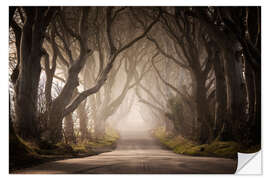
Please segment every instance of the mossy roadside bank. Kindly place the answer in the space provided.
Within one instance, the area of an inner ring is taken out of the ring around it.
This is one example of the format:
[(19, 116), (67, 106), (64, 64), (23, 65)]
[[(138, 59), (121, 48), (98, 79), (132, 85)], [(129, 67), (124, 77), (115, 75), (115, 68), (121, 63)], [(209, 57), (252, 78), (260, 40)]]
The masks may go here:
[(13, 173), (14, 171), (35, 166), (36, 165), (52, 161), (61, 160), (72, 158), (78, 158), (96, 155), (104, 152), (108, 152), (114, 150), (116, 146), (119, 135), (115, 130), (111, 129), (107, 129), (104, 137), (100, 139), (94, 139), (82, 142), (79, 142), (75, 144), (71, 143), (67, 144), (62, 142), (58, 143), (59, 144), (51, 145), (43, 144), (43, 146), (38, 145), (34, 143), (25, 141), (20, 138), (16, 136), (11, 136), (9, 142), (9, 173)]
[(224, 158), (237, 159), (237, 154), (238, 152), (245, 153), (252, 153), (256, 152), (260, 150), (260, 147), (258, 146), (247, 147), (236, 142), (232, 141), (220, 141), (216, 140), (209, 144), (204, 144), (200, 145), (195, 143), (195, 142), (188, 140), (184, 138), (180, 135), (168, 135), (165, 131), (165, 129), (161, 127), (156, 129), (152, 131), (152, 135), (161, 143), (161, 145), (168, 149), (169, 149), (178, 154), (188, 155), (192, 156), (196, 156), (217, 157)]

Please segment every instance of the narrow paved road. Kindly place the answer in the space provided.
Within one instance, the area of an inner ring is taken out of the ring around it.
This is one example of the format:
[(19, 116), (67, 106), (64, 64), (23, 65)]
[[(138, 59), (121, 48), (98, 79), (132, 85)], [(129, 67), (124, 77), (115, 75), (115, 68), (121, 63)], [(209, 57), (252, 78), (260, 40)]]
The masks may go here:
[(19, 171), (16, 173), (43, 174), (120, 174), (180, 174), (184, 173), (189, 174), (197, 173), (201, 174), (208, 173), (234, 173), (237, 166), (237, 162), (229, 159), (204, 157), (195, 157), (180, 155), (174, 153), (168, 150), (165, 150), (155, 143), (155, 140), (146, 133), (148, 132), (140, 131), (122, 133), (118, 145), (115, 151), (99, 154), (99, 155), (82, 158), (78, 158), (63, 160), (42, 164), (34, 167)]

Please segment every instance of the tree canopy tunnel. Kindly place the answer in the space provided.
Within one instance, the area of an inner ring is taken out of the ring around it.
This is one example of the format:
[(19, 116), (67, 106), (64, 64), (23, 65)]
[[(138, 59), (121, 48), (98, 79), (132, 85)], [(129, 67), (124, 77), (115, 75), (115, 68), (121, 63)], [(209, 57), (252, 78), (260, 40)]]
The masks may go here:
[(11, 126), (16, 134), (26, 140), (45, 141), (52, 143), (56, 143), (63, 140), (74, 143), (104, 136), (106, 132), (106, 126), (109, 125), (119, 130), (142, 129), (148, 130), (160, 127), (165, 128), (167, 133), (178, 134), (199, 144), (210, 143), (217, 139), (224, 141), (235, 141), (250, 145), (260, 144), (261, 125), (260, 98), (260, 58), (261, 44), (260, 19), (260, 7), (255, 7), (10, 7), (10, 32), (9, 65), (10, 78)]

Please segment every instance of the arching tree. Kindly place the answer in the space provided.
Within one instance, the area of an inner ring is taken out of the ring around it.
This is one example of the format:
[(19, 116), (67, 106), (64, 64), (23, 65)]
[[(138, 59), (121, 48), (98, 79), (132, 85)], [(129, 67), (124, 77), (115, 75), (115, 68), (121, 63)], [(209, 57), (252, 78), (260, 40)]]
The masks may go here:
[(11, 106), (11, 111), (16, 117), (10, 123), (12, 128), (14, 121), (15, 132), (26, 140), (44, 140), (51, 143), (58, 143), (64, 137), (67, 142), (88, 141), (94, 137), (103, 138), (105, 133), (106, 123), (117, 124), (129, 112), (134, 113), (133, 108), (137, 110), (139, 102), (142, 106), (139, 112), (143, 118), (166, 127), (167, 132), (190, 140), (194, 140), (199, 144), (210, 143), (215, 140), (228, 141), (235, 141), (241, 144), (251, 145), (260, 144), (260, 60), (261, 56), (260, 35), (260, 8), (255, 7), (74, 7), (10, 7), (9, 25), (10, 51), (9, 63)]
[[(90, 25), (84, 22), (89, 19), (89, 8), (81, 8), (78, 24), (78, 28), (79, 32), (78, 35), (73, 29), (69, 28), (65, 18), (65, 11), (63, 10), (59, 12), (59, 25), (62, 29), (58, 36), (61, 41), (64, 50), (67, 54), (68, 60), (64, 60), (69, 63), (68, 72), (68, 77), (64, 86), (61, 92), (58, 97), (53, 100), (50, 104), (47, 114), (48, 122), (48, 127), (47, 131), (44, 135), (46, 139), (53, 142), (58, 141), (61, 137), (61, 126), (63, 117), (74, 111), (79, 105), (83, 101), (90, 95), (96, 93), (102, 86), (104, 84), (108, 74), (112, 68), (113, 64), (117, 58), (119, 54), (130, 47), (145, 36), (150, 30), (157, 21), (157, 19), (150, 23), (145, 31), (138, 35), (134, 38), (130, 40), (126, 43), (120, 46), (116, 46), (114, 41), (112, 37), (112, 33), (113, 21), (118, 16), (119, 11), (113, 12), (113, 8), (106, 8), (105, 18), (106, 20), (106, 34), (109, 44), (110, 51), (109, 52), (108, 61), (106, 65), (97, 78), (94, 86), (88, 89), (81, 92), (73, 99), (72, 98), (75, 89), (79, 84), (78, 80), (78, 76), (85, 64), (89, 56), (93, 53), (93, 49), (89, 50), (88, 43), (89, 36), (87, 36), (89, 27)], [(79, 47), (79, 52), (77, 55), (77, 59), (74, 59), (72, 52), (69, 46), (68, 38), (67, 38), (62, 34), (66, 34), (72, 39), (78, 42)], [(65, 58), (63, 55), (60, 55), (60, 59)], [(93, 23), (96, 19), (92, 19)], [(67, 13), (69, 10), (67, 8)]]

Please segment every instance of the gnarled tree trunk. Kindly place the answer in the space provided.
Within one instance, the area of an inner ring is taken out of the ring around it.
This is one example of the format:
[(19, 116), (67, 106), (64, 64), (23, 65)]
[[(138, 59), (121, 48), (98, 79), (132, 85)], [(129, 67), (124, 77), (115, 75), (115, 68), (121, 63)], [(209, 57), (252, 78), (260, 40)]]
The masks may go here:
[(40, 62), (42, 55), (42, 45), (44, 37), (43, 35), (54, 13), (55, 9), (51, 8), (33, 8), (29, 7), (24, 9), (26, 16), (25, 22), (22, 30), (22, 34), (20, 48), (20, 59), (19, 76), (16, 85), (15, 90), (16, 94), (15, 101), (16, 121), (18, 128), (18, 132), (20, 136), (26, 139), (35, 139), (39, 137), (39, 134), (37, 124), (37, 101), (38, 87), (41, 70)]
[(197, 69), (197, 70), (192, 71), (193, 80), (195, 83), (194, 82), (195, 88), (194, 86), (191, 88), (194, 88), (193, 93), (196, 108), (197, 112), (197, 119), (199, 126), (200, 133), (199, 134), (198, 140), (201, 144), (209, 142), (213, 139), (213, 131), (210, 118), (209, 110), (209, 106), (206, 95), (206, 89), (205, 85), (206, 79), (200, 72), (201, 71)]
[(74, 124), (72, 116), (72, 113), (70, 114), (65, 117), (64, 124), (64, 132), (65, 132), (64, 134), (67, 142), (76, 143), (76, 140), (74, 132)]
[(91, 135), (89, 131), (88, 130), (88, 119), (85, 107), (86, 103), (86, 100), (80, 104), (77, 109), (77, 113), (79, 117), (79, 119), (81, 138), (82, 141), (88, 139), (92, 138), (91, 137)]
[(226, 90), (226, 86), (224, 74), (224, 66), (222, 61), (218, 52), (216, 52), (215, 57), (215, 58), (213, 61), (213, 65), (215, 73), (216, 88), (215, 93), (216, 98), (215, 111), (215, 137), (219, 135), (218, 133), (220, 132), (224, 122), (227, 117), (226, 110), (226, 101), (227, 97)]
[(237, 61), (232, 50), (231, 49), (227, 47), (224, 52), (225, 56), (224, 61), (225, 76), (227, 91), (227, 113), (228, 113), (225, 121), (223, 127), (221, 134), (220, 139), (225, 141), (230, 140), (238, 140), (238, 136), (237, 138), (239, 127), (239, 122), (244, 119), (243, 118), (243, 96), (241, 91), (242, 89), (241, 84), (242, 86), (241, 77), (241, 67)]

